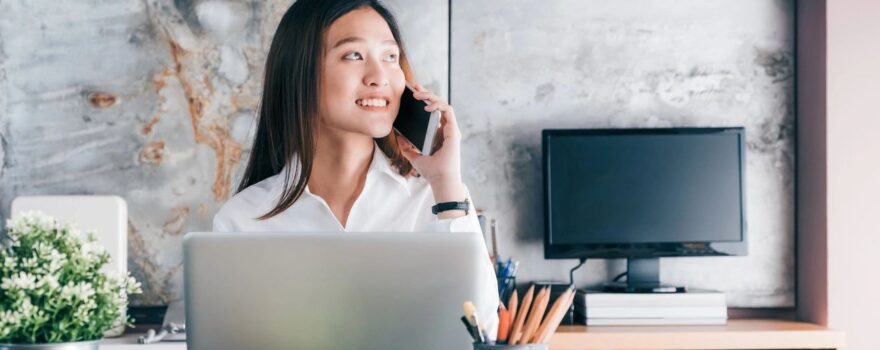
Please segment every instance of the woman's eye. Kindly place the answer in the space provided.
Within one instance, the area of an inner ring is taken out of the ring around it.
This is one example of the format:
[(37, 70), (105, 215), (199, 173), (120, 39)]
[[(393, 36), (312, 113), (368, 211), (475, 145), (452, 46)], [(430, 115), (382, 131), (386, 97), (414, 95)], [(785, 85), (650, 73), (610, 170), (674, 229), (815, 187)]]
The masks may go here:
[(386, 61), (389, 62), (397, 62), (398, 58), (398, 55), (396, 54), (391, 54), (387, 56), (386, 57)]
[(352, 52), (344, 56), (344, 59), (353, 60), (363, 59), (360, 53), (356, 52)]

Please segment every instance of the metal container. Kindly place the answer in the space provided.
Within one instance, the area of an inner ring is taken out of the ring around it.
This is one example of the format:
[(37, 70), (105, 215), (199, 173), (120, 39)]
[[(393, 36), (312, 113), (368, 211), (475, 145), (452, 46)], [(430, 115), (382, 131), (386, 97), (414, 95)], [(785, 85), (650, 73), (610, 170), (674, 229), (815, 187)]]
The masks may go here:
[(473, 349), (476, 350), (549, 350), (549, 344), (529, 344), (507, 345), (495, 344), (477, 343), (473, 343)]
[(96, 340), (92, 341), (81, 341), (77, 342), (55, 343), (29, 344), (18, 344), (0, 343), (0, 350), (98, 350), (101, 340)]

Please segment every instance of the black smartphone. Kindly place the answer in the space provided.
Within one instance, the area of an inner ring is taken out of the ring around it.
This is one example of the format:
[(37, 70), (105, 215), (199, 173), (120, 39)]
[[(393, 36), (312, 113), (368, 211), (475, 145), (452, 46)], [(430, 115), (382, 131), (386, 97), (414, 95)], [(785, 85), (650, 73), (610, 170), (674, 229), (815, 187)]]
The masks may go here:
[(437, 131), (440, 121), (440, 111), (429, 112), (424, 109), (427, 105), (427, 101), (422, 101), (415, 98), (411, 87), (406, 86), (402, 95), (398, 114), (393, 124), (394, 129), (415, 146), (424, 155), (431, 155), (433, 152), (433, 148)]

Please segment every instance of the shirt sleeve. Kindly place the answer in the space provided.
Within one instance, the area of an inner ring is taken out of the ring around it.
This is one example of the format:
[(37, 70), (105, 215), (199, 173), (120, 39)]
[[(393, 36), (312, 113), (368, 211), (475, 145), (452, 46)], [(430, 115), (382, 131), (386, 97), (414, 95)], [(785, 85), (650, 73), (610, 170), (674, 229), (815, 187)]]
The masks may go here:
[(472, 208), (471, 211), (466, 215), (461, 217), (449, 219), (435, 219), (428, 222), (422, 231), (429, 232), (472, 232), (483, 235), (479, 221)]
[(228, 232), (232, 231), (232, 226), (228, 221), (222, 211), (221, 211), (214, 215), (213, 222), (212, 232)]
[(467, 214), (461, 217), (448, 219), (438, 219), (431, 211), (431, 207), (435, 204), (432, 197), (427, 198), (431, 202), (427, 203), (425, 213), (429, 217), (427, 221), (423, 226), (421, 232), (472, 232), (477, 233), (483, 236), (482, 229), (478, 219), (473, 201), (466, 186), (465, 186), (467, 197), (470, 203), (470, 208)]
[[(474, 301), (477, 308), (478, 316), (482, 326), (489, 335), (490, 340), (494, 341), (497, 336), (498, 320), (497, 310), (499, 305), (499, 299), (497, 283), (495, 272), (485, 245), (485, 241), (481, 239), (486, 254), (484, 259), (485, 263), (478, 267), (481, 271), (483, 283), (482, 293), (479, 300)], [(428, 199), (432, 202), (427, 206), (426, 211), (431, 217), (423, 227), (421, 232), (471, 232), (484, 237), (470, 194), (466, 187), (470, 204), (470, 209), (465, 216), (449, 219), (437, 219), (435, 215), (430, 212), (430, 207), (434, 205), (432, 196)]]

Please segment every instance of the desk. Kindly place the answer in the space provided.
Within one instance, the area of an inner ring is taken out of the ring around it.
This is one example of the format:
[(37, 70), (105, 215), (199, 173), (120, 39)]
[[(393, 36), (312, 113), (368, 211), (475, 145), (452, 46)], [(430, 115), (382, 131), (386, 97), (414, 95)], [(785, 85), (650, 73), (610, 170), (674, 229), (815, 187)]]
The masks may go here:
[[(842, 350), (845, 341), (843, 332), (812, 324), (782, 320), (731, 319), (726, 326), (688, 326), (612, 327), (561, 326), (553, 336), (550, 348), (554, 350), (585, 350), (594, 349), (611, 350), (641, 349), (645, 350), (688, 349), (834, 349)], [(182, 342), (161, 342), (148, 345), (137, 344), (137, 337), (142, 333), (130, 333), (118, 338), (107, 339), (101, 344), (100, 350), (186, 350), (186, 344)]]
[(600, 327), (574, 326), (560, 326), (552, 338), (550, 349), (555, 350), (564, 350), (613, 349), (618, 350), (631, 349), (654, 350), (677, 349), (811, 349), (843, 349), (845, 342), (844, 333), (813, 324), (783, 320), (733, 319), (724, 326), (645, 326), (641, 327), (627, 326), (604, 326)]
[(138, 343), (138, 337), (144, 333), (127, 333), (120, 337), (104, 339), (99, 346), (100, 350), (186, 350), (186, 342), (160, 342), (144, 345)]

